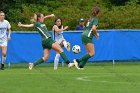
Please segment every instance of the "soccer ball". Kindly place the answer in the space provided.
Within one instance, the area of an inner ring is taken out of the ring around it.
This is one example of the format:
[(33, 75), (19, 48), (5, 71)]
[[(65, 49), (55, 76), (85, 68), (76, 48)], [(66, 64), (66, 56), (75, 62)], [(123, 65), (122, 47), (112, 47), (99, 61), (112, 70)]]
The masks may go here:
[(80, 46), (78, 45), (74, 45), (72, 49), (73, 53), (78, 54), (81, 50)]

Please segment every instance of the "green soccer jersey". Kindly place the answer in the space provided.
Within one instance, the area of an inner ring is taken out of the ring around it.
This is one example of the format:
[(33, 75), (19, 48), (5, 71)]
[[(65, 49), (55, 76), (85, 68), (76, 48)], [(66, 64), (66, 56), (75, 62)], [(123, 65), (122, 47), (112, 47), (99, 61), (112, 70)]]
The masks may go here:
[(98, 18), (95, 17), (91, 19), (87, 24), (82, 34), (82, 35), (86, 36), (90, 38), (93, 38), (94, 34), (92, 30), (92, 26), (94, 25), (98, 26)]
[(47, 29), (45, 24), (40, 22), (35, 22), (34, 25), (38, 30), (42, 38), (43, 39), (47, 39), (51, 37), (48, 30)]

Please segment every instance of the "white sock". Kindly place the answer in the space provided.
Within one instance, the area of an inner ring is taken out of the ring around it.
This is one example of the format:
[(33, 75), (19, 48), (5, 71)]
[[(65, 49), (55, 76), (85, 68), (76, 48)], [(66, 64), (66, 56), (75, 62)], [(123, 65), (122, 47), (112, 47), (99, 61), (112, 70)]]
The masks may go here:
[(60, 56), (60, 54), (56, 54), (54, 62), (54, 69), (55, 71), (58, 67), (58, 64)]
[(64, 46), (67, 50), (67, 43), (64, 39), (63, 44)]
[(4, 64), (6, 59), (6, 57), (2, 56), (2, 64)]

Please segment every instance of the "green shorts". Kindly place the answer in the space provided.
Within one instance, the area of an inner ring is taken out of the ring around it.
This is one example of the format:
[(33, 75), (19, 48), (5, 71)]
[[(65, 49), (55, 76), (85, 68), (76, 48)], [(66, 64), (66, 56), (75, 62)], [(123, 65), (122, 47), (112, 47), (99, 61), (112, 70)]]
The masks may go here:
[(42, 45), (43, 49), (51, 49), (52, 47), (53, 42), (54, 44), (54, 40), (51, 39), (53, 38), (49, 38), (47, 39), (43, 39), (42, 41)]
[(86, 36), (82, 35), (82, 42), (85, 46), (86, 45), (89, 43), (93, 43), (92, 40), (93, 39)]

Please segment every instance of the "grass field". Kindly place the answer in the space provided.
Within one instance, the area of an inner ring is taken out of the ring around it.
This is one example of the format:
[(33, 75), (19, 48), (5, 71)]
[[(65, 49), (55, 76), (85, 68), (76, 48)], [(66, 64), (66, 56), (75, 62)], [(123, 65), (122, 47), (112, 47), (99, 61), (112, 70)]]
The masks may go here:
[(114, 65), (108, 64), (88, 64), (84, 70), (80, 70), (80, 71), (74, 68), (73, 69), (69, 69), (65, 66), (66, 67), (61, 67), (56, 71), (53, 70), (53, 66), (47, 65), (42, 65), (37, 67), (30, 71), (24, 66), (20, 67), (21, 66), (15, 66), (10, 69), (8, 69), (8, 68), (3, 71), (0, 70), (0, 93), (140, 93), (140, 64), (119, 64), (112, 66)]

